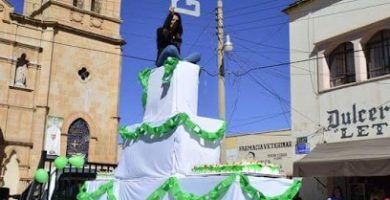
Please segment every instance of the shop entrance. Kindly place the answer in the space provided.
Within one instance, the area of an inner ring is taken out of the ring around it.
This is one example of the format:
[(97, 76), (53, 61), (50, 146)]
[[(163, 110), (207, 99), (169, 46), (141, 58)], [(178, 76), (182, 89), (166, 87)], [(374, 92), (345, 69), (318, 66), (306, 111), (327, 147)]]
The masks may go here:
[(334, 177), (330, 179), (333, 184), (329, 185), (328, 192), (330, 196), (332, 193), (332, 188), (339, 187), (343, 195), (346, 200), (384, 200), (385, 198), (389, 198), (388, 200), (390, 200), (390, 180), (390, 176), (374, 176), (372, 177)]

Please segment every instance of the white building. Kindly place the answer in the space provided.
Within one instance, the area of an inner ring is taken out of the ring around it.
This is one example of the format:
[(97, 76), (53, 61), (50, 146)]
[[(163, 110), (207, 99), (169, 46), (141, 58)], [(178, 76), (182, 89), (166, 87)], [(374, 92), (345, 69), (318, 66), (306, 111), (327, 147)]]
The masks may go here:
[(390, 170), (385, 167), (390, 165), (390, 130), (390, 0), (299, 0), (284, 10), (290, 17), (290, 35), (291, 83), (292, 135), (296, 137), (300, 153), (312, 149), (304, 159), (305, 154), (296, 154), (296, 162), (294, 168), (294, 173), (299, 176), (304, 176), (304, 185), (300, 195), (305, 199), (325, 199), (332, 191), (335, 186), (340, 186), (347, 199), (366, 199), (373, 193), (387, 193), (389, 197), (389, 180)]

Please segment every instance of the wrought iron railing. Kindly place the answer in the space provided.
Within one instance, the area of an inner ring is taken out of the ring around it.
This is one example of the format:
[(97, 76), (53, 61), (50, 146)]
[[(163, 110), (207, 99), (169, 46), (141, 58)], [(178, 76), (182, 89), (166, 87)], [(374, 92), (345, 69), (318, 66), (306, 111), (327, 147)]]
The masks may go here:
[(49, 200), (51, 197), (51, 200), (72, 200), (76, 199), (76, 196), (79, 191), (80, 186), (86, 181), (92, 180), (96, 179), (97, 172), (113, 172), (117, 165), (115, 164), (111, 164), (91, 162), (86, 162), (82, 168), (76, 168), (70, 165), (61, 170), (55, 169), (54, 164), (55, 156), (48, 156), (44, 150), (41, 155), (41, 159), (38, 165), (38, 168), (43, 168), (49, 171), (49, 179), (47, 184), (41, 184), (33, 180), (27, 188), (22, 194), (18, 195), (13, 195), (12, 198), (22, 200)]

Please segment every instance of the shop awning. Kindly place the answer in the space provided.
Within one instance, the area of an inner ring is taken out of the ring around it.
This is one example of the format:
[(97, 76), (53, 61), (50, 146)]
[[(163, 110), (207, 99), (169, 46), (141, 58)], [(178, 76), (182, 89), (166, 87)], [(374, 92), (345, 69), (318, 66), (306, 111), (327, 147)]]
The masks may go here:
[(299, 177), (317, 177), (352, 176), (381, 176), (390, 175), (390, 138), (383, 138), (379, 139), (375, 139), (354, 141), (334, 143), (318, 144), (308, 155), (294, 163), (294, 176)]

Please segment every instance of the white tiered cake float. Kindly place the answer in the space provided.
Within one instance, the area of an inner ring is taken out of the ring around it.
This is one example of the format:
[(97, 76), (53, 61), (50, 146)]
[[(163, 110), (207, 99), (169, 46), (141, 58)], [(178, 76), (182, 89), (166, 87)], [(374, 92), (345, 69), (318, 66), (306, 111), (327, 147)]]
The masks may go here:
[[(124, 141), (122, 157), (115, 172), (115, 177), (109, 178), (100, 178), (96, 181), (86, 182), (78, 196), (79, 200), (95, 199), (142, 200), (147, 199), (154, 200), (167, 199), (171, 200), (216, 199), (236, 200), (253, 199), (278, 199), (283, 200), (292, 199), (299, 189), (301, 184), (299, 180), (293, 180), (281, 178), (277, 167), (266, 165), (262, 163), (247, 163), (243, 165), (219, 165), (220, 157), (220, 143), (226, 129), (226, 125), (224, 121), (197, 116), (198, 92), (198, 86), (200, 70), (199, 66), (183, 61), (179, 61), (173, 58), (169, 58), (162, 67), (151, 70), (147, 69), (140, 73), (139, 79), (144, 89), (144, 93), (142, 98), (145, 108), (145, 114), (142, 123), (119, 128)], [(247, 174), (262, 175), (262, 177), (256, 176), (250, 176)]]

